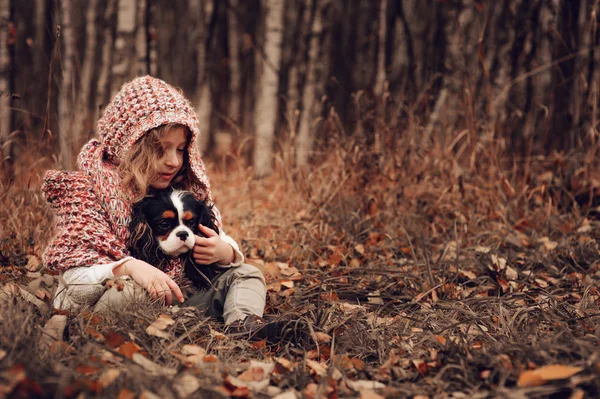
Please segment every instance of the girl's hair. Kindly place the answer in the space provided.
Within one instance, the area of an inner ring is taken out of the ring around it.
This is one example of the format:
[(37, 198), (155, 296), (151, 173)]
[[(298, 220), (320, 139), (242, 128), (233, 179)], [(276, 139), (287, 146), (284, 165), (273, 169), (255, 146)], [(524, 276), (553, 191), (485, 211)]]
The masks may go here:
[[(191, 132), (186, 126), (178, 124), (165, 124), (150, 130), (139, 139), (132, 147), (119, 165), (119, 172), (121, 176), (124, 191), (128, 193), (133, 193), (132, 203), (140, 201), (144, 198), (150, 189), (150, 183), (158, 177), (160, 163), (165, 155), (165, 152), (161, 142), (164, 135), (174, 128), (184, 128), (187, 136), (188, 146), (191, 136)], [(182, 168), (172, 181), (172, 185), (177, 188), (186, 189), (186, 184), (191, 181), (192, 177), (188, 159), (188, 153), (187, 148), (184, 152), (184, 156)]]

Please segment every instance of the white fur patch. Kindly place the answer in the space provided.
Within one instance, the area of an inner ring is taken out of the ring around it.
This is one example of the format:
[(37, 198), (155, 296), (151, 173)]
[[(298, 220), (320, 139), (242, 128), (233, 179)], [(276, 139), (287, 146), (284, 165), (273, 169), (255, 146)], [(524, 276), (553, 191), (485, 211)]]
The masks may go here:
[[(185, 225), (183, 220), (184, 208), (181, 198), (183, 194), (181, 191), (175, 190), (170, 197), (172, 203), (177, 211), (178, 226), (173, 229), (169, 234), (166, 240), (162, 241), (159, 240), (159, 245), (163, 251), (165, 253), (172, 256), (177, 256), (190, 250), (194, 247), (195, 241), (193, 232)], [(187, 236), (184, 241), (176, 235), (180, 232), (186, 232)]]

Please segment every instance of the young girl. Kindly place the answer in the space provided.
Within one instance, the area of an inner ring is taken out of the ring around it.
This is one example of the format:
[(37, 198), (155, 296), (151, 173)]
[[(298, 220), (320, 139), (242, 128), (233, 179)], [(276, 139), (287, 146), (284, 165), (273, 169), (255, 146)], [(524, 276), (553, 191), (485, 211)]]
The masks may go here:
[[(153, 298), (161, 298), (168, 304), (185, 300), (181, 287), (190, 284), (183, 273), (181, 261), (175, 257), (163, 271), (130, 255), (126, 246), (132, 206), (151, 190), (161, 190), (170, 186), (191, 191), (201, 200), (212, 204), (209, 182), (197, 149), (198, 120), (190, 104), (181, 93), (161, 80), (148, 76), (126, 83), (105, 110), (97, 125), (98, 139), (92, 139), (82, 149), (78, 158), (79, 171), (48, 171), (41, 189), (56, 215), (55, 234), (43, 255), (43, 263), (47, 268), (63, 272), (54, 303), (54, 308), (74, 311), (86, 305), (93, 306), (97, 311), (116, 306), (145, 291)], [(218, 263), (224, 270), (216, 277), (210, 290), (200, 290), (185, 303), (207, 309), (207, 314), (224, 318), (225, 324), (247, 332), (264, 323), (262, 318), (266, 296), (266, 286), (261, 272), (253, 266), (244, 263), (244, 257), (235, 241), (223, 232), (220, 212), (213, 206), (220, 234), (201, 226), (206, 237), (196, 236), (193, 256), (197, 263), (204, 265)], [(116, 284), (107, 290), (103, 281), (120, 277), (125, 284)]]

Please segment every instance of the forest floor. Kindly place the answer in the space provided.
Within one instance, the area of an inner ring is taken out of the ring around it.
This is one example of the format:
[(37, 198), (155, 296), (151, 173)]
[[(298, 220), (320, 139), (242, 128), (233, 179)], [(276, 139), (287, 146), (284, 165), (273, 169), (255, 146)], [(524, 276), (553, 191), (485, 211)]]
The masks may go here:
[(287, 322), (287, 336), (276, 344), (229, 338), (219, 323), (199, 316), (195, 309), (135, 303), (117, 315), (84, 314), (67, 316), (65, 333), (54, 341), (48, 321), (55, 313), (50, 309), (53, 277), (39, 267), (41, 252), (50, 232), (50, 214), (39, 193), (39, 180), (23, 178), (0, 188), (0, 301), (0, 397), (237, 398), (461, 398), (588, 398), (600, 396), (600, 264), (597, 192), (600, 179), (593, 152), (506, 161), (491, 142), (469, 147), (457, 157), (453, 148), (436, 145), (424, 152), (407, 140), (389, 137), (380, 151), (366, 149), (368, 145), (340, 140), (328, 144), (328, 153), (319, 155), (318, 167), (301, 171), (286, 166), (286, 156), (278, 158), (274, 175), (257, 181), (236, 157), (208, 163), (215, 200), (223, 214), (226, 232), (239, 242), (249, 262), (264, 270), (268, 285), (267, 314)]

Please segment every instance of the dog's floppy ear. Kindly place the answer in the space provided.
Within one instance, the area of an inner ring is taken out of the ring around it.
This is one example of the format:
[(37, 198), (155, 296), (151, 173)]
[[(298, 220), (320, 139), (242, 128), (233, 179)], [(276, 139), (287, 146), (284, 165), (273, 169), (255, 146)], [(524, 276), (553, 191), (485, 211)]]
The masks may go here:
[(213, 230), (219, 235), (219, 230), (216, 224), (216, 218), (214, 213), (212, 209), (212, 205), (208, 205), (201, 201), (197, 201), (197, 207), (198, 223), (203, 225)]
[(135, 204), (132, 210), (132, 220), (129, 226), (129, 237), (127, 243), (128, 246), (132, 255), (136, 257), (141, 257), (141, 259), (147, 258), (149, 254), (147, 253), (153, 242), (154, 238), (153, 238), (151, 229), (147, 222), (146, 218), (143, 211), (143, 201)]

